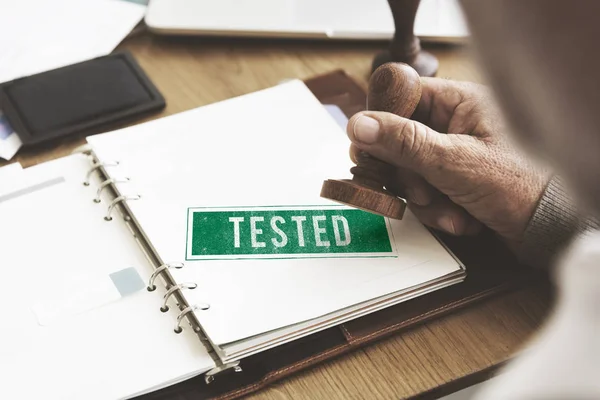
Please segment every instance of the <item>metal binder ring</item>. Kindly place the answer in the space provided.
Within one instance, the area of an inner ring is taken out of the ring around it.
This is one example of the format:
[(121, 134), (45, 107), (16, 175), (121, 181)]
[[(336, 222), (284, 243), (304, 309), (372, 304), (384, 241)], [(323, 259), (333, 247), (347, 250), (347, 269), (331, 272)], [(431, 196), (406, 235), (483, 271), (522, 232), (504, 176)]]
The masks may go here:
[(72, 150), (71, 154), (81, 154), (90, 155), (91, 151), (92, 153), (92, 148), (90, 144), (87, 143), (77, 147), (73, 150)]
[(93, 201), (96, 203), (100, 203), (101, 201), (101, 194), (104, 189), (111, 184), (118, 183), (125, 183), (130, 181), (130, 178), (127, 177), (123, 179), (117, 179), (111, 178), (104, 181), (100, 184), (98, 189), (97, 192), (96, 197)]
[(149, 279), (149, 282), (147, 288), (148, 291), (153, 291), (157, 288), (154, 284), (155, 279), (157, 278), (160, 273), (169, 268), (173, 268), (180, 269), (184, 267), (184, 263), (166, 263), (157, 268), (152, 274)]
[(122, 202), (132, 200), (138, 200), (142, 197), (138, 195), (130, 196), (123, 195), (118, 197), (117, 197), (113, 200), (109, 206), (107, 211), (107, 215), (103, 218), (107, 221), (111, 221), (112, 219), (111, 215), (114, 208), (119, 202)]
[(183, 330), (181, 327), (181, 320), (189, 313), (193, 311), (200, 310), (207, 310), (211, 307), (210, 306), (209, 304), (204, 304), (200, 305), (195, 305), (189, 306), (182, 310), (177, 317), (177, 319), (174, 328), (174, 332), (178, 334), (182, 332)]
[(90, 184), (89, 180), (93, 172), (97, 170), (99, 168), (105, 166), (118, 166), (120, 162), (117, 161), (113, 162), (103, 162), (95, 163), (89, 171), (87, 172), (86, 179), (83, 184), (85, 185), (83, 186), (89, 186)]
[(240, 361), (233, 361), (228, 363), (219, 365), (216, 367), (205, 373), (205, 384), (209, 384), (214, 381), (214, 377), (221, 372), (229, 369), (233, 369), (237, 373), (242, 372), (242, 369), (240, 365)]
[(195, 283), (182, 283), (169, 288), (163, 297), (163, 304), (161, 308), (160, 307), (161, 312), (166, 312), (170, 309), (169, 308), (167, 304), (169, 298), (175, 291), (185, 289), (193, 289), (197, 288), (197, 284)]

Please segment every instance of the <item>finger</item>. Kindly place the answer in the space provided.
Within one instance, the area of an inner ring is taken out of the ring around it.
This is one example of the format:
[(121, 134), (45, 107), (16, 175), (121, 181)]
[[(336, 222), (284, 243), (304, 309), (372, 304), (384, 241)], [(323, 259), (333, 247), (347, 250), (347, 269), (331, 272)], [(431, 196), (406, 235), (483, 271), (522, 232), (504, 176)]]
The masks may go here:
[(454, 81), (438, 78), (429, 78), (423, 77), (421, 80), (422, 91), (420, 100), (411, 118), (420, 122), (428, 125), (433, 129), (443, 132), (446, 132), (447, 123), (442, 123), (434, 124), (433, 117), (439, 116), (438, 121), (444, 121), (443, 116), (447, 117), (445, 121), (449, 121), (453, 110), (460, 104), (461, 100), (460, 92), (452, 87)]
[[(395, 194), (409, 201), (422, 206), (428, 205), (433, 199), (441, 194), (422, 177), (414, 172), (403, 168), (395, 168), (393, 176), (385, 180), (386, 188)], [(350, 150), (350, 158), (355, 164), (357, 161), (357, 153), (363, 151), (355, 145), (351, 143)]]
[(477, 139), (464, 135), (451, 135), (441, 134), (421, 123), (389, 113), (381, 112), (366, 111), (354, 115), (348, 123), (347, 132), (350, 139), (357, 147), (382, 160), (398, 167), (407, 168), (427, 178), (428, 173), (439, 171), (440, 167), (445, 168), (451, 167), (453, 163), (464, 157), (468, 157), (472, 148), (468, 146), (473, 144)]
[(439, 191), (432, 186), (421, 176), (407, 169), (401, 168), (397, 168), (391, 181), (386, 184), (387, 189), (394, 193), (398, 193), (397, 190), (401, 190), (404, 195), (400, 195), (409, 202), (413, 203), (420, 206), (426, 206), (432, 203), (436, 197), (443, 195)]
[(458, 236), (467, 235), (474, 235), (480, 232), (484, 226), (481, 223), (469, 214), (462, 208), (452, 202), (446, 197), (439, 197), (434, 202), (427, 206), (421, 206), (409, 203), (409, 208), (419, 221), (425, 225), (435, 229), (443, 231), (450, 234)]
[(357, 153), (361, 151), (355, 144), (351, 143), (349, 151), (350, 157), (353, 163), (357, 164)]
[[(429, 78), (425, 77), (421, 79), (422, 92), (421, 98), (413, 115), (411, 118), (427, 125), (438, 132), (448, 132), (449, 128), (449, 124), (459, 105), (471, 100), (479, 99), (485, 90), (483, 86), (468, 82), (463, 82), (438, 78)], [(461, 132), (452, 132), (455, 133), (463, 133)]]

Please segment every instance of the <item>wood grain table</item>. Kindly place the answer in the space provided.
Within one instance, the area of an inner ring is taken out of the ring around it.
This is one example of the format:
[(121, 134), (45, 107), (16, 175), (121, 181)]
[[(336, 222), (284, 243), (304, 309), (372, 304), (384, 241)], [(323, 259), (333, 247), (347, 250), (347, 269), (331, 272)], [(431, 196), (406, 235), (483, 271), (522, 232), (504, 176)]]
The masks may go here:
[[(410, 397), (500, 363), (512, 357), (531, 337), (543, 321), (550, 308), (550, 296), (546, 287), (540, 285), (494, 298), (359, 350), (277, 383), (248, 397), (252, 399), (394, 399)], [(168, 106), (162, 113), (146, 118), (148, 120), (172, 114), (268, 87), (290, 78), (304, 79), (336, 69), (344, 69), (366, 88), (372, 57), (387, 45), (383, 43), (351, 43), (191, 38), (165, 38), (143, 33), (126, 40), (120, 48), (130, 50), (165, 97)], [(439, 77), (481, 82), (481, 75), (471, 61), (468, 47), (428, 47), (440, 60)], [(25, 167), (69, 154), (74, 147), (85, 142), (83, 138), (71, 138), (51, 147), (23, 151), (16, 158)]]

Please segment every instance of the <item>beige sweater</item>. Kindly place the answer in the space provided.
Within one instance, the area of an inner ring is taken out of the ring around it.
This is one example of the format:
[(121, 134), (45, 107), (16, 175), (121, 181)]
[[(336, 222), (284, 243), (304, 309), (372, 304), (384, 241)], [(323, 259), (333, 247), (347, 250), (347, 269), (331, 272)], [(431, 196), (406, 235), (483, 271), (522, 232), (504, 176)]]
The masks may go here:
[(558, 292), (558, 303), (552, 315), (531, 343), (494, 379), (482, 387), (476, 396), (476, 400), (549, 399), (600, 399), (600, 233), (597, 222), (591, 218), (583, 218), (568, 195), (560, 179), (555, 178), (549, 184), (527, 230), (524, 247), (521, 256), (524, 261), (537, 266), (550, 265)]

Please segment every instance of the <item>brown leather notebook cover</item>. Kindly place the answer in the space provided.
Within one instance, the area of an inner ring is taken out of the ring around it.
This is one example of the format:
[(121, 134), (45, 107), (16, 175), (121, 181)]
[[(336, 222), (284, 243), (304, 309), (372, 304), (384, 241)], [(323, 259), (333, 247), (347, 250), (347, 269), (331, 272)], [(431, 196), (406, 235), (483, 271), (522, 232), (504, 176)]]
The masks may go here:
[[(197, 377), (143, 396), (138, 399), (151, 400), (233, 399), (258, 390), (280, 379), (336, 356), (455, 310), (484, 298), (513, 289), (537, 277), (535, 271), (519, 264), (511, 253), (489, 230), (477, 237), (459, 238), (446, 235), (437, 235), (467, 267), (467, 279), (463, 282), (399, 304), (346, 323), (243, 359), (241, 364), (243, 372), (236, 373), (230, 370), (216, 376), (212, 383), (206, 384), (202, 376)], [(366, 92), (343, 71), (336, 71), (304, 81), (322, 104), (337, 104), (348, 117), (366, 108)]]

